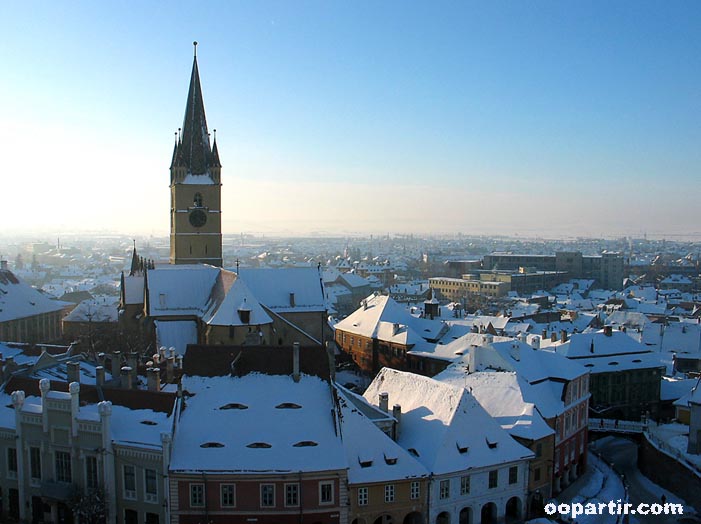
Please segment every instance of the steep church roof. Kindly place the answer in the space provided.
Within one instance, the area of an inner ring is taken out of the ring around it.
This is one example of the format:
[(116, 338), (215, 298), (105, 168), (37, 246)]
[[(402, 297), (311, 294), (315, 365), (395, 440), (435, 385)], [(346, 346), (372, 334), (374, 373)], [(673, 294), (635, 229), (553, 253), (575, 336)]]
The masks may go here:
[[(208, 174), (210, 168), (215, 165), (212, 149), (210, 144), (198, 67), (195, 42), (195, 55), (193, 61), (193, 65), (181, 137), (176, 147), (173, 164), (178, 167), (186, 167), (189, 174), (198, 175)], [(218, 151), (215, 158), (218, 165)]]

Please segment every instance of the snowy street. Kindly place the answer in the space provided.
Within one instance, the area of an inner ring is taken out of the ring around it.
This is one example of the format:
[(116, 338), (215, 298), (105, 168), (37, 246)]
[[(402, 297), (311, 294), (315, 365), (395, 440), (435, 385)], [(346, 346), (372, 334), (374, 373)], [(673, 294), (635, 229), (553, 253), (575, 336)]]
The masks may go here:
[(591, 447), (601, 453), (604, 458), (615, 465), (618, 470), (624, 474), (629, 485), (629, 492), (630, 502), (636, 506), (640, 503), (660, 503), (663, 493), (668, 502), (684, 504), (684, 516), (666, 515), (639, 515), (631, 516), (630, 523), (669, 524), (683, 522), (690, 523), (699, 521), (692, 515), (693, 509), (676, 496), (653, 483), (638, 470), (637, 463), (637, 445), (632, 441), (624, 438), (608, 436), (592, 443)]

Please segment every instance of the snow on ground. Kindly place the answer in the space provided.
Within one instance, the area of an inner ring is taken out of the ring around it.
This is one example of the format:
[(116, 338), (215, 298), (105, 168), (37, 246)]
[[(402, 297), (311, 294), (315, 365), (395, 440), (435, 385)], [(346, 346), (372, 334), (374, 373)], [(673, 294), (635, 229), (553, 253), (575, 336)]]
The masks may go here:
[(347, 388), (349, 384), (353, 384), (357, 389), (353, 390), (361, 394), (362, 394), (371, 381), (366, 377), (351, 370), (338, 370), (335, 375), (335, 382)]
[[(607, 504), (611, 501), (625, 500), (625, 489), (621, 480), (613, 470), (595, 455), (589, 453), (588, 460), (588, 471), (585, 477), (581, 478), (578, 482), (582, 482), (581, 486), (576, 486), (577, 492), (570, 500), (559, 498), (559, 502), (578, 503), (584, 504), (591, 503), (597, 504), (601, 502)], [(616, 515), (609, 515), (607, 511), (602, 515), (579, 515), (575, 521), (579, 524), (616, 524)], [(572, 493), (567, 489), (564, 493), (566, 497)]]

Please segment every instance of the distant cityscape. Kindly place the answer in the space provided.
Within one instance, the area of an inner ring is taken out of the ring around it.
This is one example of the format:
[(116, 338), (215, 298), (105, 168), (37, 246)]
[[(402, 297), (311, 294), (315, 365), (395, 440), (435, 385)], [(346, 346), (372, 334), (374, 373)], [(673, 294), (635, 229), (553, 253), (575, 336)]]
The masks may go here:
[(176, 134), (170, 165), (169, 236), (71, 235), (44, 238), (5, 232), (0, 239), (0, 516), (1, 522), (162, 524), (247, 523), (270, 524), (485, 524), (551, 521), (547, 508), (576, 501), (593, 522), (633, 522), (612, 513), (596, 514), (597, 503), (611, 500), (655, 510), (643, 523), (665, 512), (665, 522), (696, 522), (693, 508), (701, 506), (701, 242), (639, 238), (554, 240), (461, 235), (434, 237), (407, 235), (278, 238), (222, 234), (221, 155), (206, 120), (195, 49), (183, 124)]

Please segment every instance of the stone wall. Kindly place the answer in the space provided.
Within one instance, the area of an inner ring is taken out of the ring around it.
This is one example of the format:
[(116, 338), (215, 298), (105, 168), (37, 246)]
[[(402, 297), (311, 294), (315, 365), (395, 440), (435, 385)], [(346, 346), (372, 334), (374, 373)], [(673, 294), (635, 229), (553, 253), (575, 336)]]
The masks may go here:
[(695, 508), (701, 508), (701, 477), (694, 472), (665, 453), (659, 450), (643, 436), (638, 453), (638, 465), (641, 472), (655, 483), (676, 494)]

